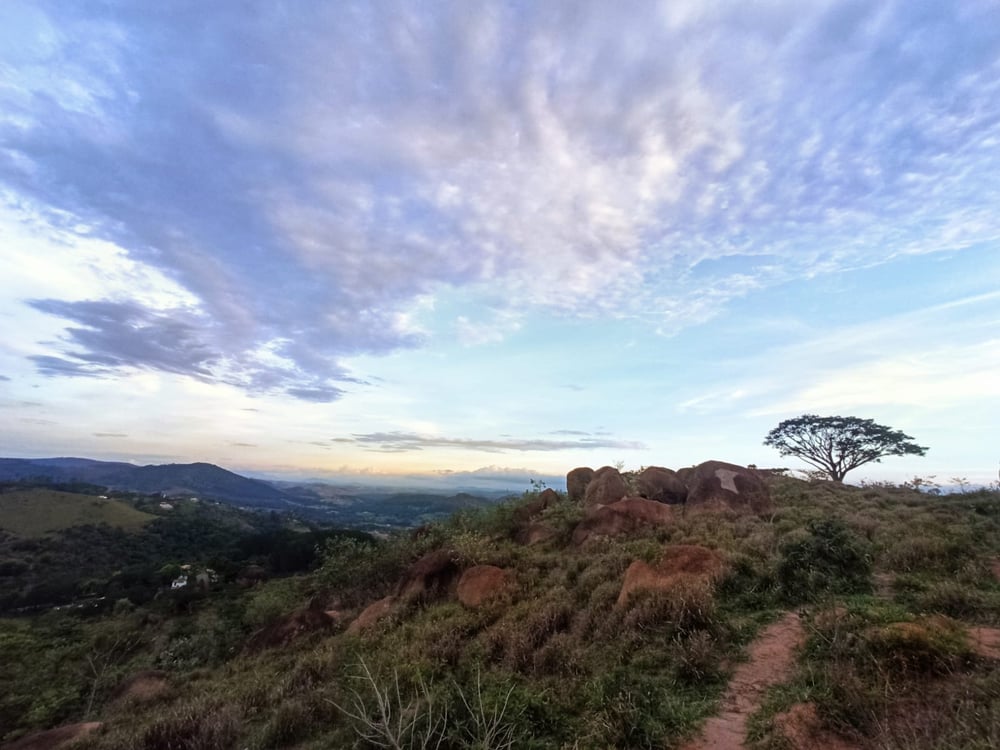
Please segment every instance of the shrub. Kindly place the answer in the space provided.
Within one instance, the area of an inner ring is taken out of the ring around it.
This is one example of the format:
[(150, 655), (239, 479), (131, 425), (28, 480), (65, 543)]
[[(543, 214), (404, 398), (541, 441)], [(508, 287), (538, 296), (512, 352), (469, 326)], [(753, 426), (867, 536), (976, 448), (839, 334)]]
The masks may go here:
[(785, 597), (792, 602), (810, 601), (825, 593), (860, 593), (871, 591), (872, 566), (867, 546), (845, 524), (835, 519), (812, 520), (807, 526), (808, 534), (803, 538), (784, 543), (781, 548), (781, 557), (778, 567), (778, 579)]
[(625, 626), (639, 631), (658, 628), (677, 634), (686, 634), (710, 627), (715, 621), (716, 604), (711, 584), (702, 580), (680, 581), (667, 590), (640, 590), (629, 596), (628, 610), (624, 618)]
[(875, 665), (878, 669), (896, 672), (935, 673), (950, 672), (963, 664), (971, 655), (966, 632), (960, 624), (945, 617), (933, 616), (910, 622), (898, 622), (870, 629), (864, 632), (858, 655), (865, 665)]
[(155, 720), (140, 733), (135, 746), (144, 750), (214, 750), (230, 746), (238, 737), (239, 721), (232, 709), (227, 706), (211, 704), (203, 702), (185, 705)]

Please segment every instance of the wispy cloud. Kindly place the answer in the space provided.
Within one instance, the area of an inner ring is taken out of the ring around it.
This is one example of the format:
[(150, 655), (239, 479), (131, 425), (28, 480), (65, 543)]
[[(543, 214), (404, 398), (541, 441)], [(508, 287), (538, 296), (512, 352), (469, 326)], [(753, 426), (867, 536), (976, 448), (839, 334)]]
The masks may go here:
[(412, 321), (419, 301), (469, 288), (499, 317), (452, 319), (447, 327), (468, 345), (495, 342), (517, 327), (525, 310), (572, 316), (634, 316), (665, 336), (710, 319), (747, 294), (791, 281), (1000, 239), (1000, 56), (1000, 10), (995, 3), (739, 3), (393, 4), (282, 5), (258, 0), (234, 13), (227, 4), (165, 5), (139, 13), (121, 4), (39, 5), (17, 16), (22, 43), (3, 61), (6, 84), (0, 95), (0, 180), (10, 200), (31, 207), (52, 226), (113, 241), (136, 263), (156, 269), (193, 298), (192, 307), (155, 309), (140, 301), (104, 298), (36, 300), (34, 308), (69, 321), (65, 340), (33, 360), (45, 375), (107, 377), (128, 368), (152, 368), (320, 402), (341, 397), (345, 357), (422, 345), (431, 334)]
[(447, 448), (489, 453), (551, 451), (579, 449), (608, 448), (627, 450), (639, 450), (645, 447), (641, 442), (633, 441), (614, 440), (606, 438), (582, 438), (574, 440), (530, 439), (509, 439), (497, 440), (433, 436), (402, 432), (380, 432), (374, 433), (353, 435), (351, 440), (371, 451), (399, 453), (417, 451), (427, 448)]

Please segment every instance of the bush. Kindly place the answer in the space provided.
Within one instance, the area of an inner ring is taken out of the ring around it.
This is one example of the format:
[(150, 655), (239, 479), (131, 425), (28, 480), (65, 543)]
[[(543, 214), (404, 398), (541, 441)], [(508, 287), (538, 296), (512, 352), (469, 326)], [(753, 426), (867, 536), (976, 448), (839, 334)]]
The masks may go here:
[(230, 707), (201, 703), (183, 706), (157, 719), (139, 734), (135, 747), (145, 750), (216, 750), (230, 746), (237, 739), (239, 728), (238, 718)]
[(628, 610), (624, 618), (625, 627), (641, 631), (659, 628), (671, 633), (685, 635), (714, 625), (716, 608), (712, 586), (708, 582), (697, 580), (681, 582), (667, 590), (640, 590), (629, 596)]
[(785, 598), (792, 602), (801, 602), (814, 600), (823, 594), (867, 593), (871, 590), (872, 565), (867, 545), (844, 524), (836, 519), (811, 520), (807, 525), (808, 533), (805, 537), (785, 543), (781, 548), (781, 557), (778, 567), (778, 579)]

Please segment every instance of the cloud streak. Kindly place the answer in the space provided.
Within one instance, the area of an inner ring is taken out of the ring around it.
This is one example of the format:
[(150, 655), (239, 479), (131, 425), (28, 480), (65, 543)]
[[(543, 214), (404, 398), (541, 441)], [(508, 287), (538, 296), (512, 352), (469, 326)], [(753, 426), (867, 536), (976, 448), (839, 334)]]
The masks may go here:
[(371, 451), (378, 452), (401, 453), (419, 451), (428, 448), (442, 448), (491, 453), (522, 452), (541, 452), (583, 449), (608, 448), (623, 450), (639, 450), (646, 447), (640, 442), (615, 440), (605, 438), (585, 437), (573, 440), (531, 439), (510, 439), (496, 440), (432, 436), (396, 431), (353, 435), (349, 440)]

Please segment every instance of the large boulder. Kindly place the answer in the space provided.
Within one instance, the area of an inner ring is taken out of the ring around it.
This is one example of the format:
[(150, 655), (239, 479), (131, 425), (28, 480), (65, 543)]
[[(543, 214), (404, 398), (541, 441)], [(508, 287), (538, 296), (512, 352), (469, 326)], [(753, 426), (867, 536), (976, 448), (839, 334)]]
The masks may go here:
[(133, 674), (118, 685), (111, 697), (112, 703), (151, 703), (173, 693), (168, 673), (160, 670), (143, 670)]
[(717, 461), (707, 461), (694, 468), (687, 478), (688, 493), (686, 505), (690, 507), (719, 508), (728, 508), (736, 510), (748, 510), (759, 513), (770, 511), (771, 504), (770, 494), (767, 486), (761, 477), (753, 470), (738, 465)]
[(617, 502), (588, 509), (587, 515), (575, 528), (572, 537), (573, 543), (579, 545), (594, 537), (605, 536), (615, 536), (634, 532), (644, 527), (670, 524), (674, 517), (672, 508), (666, 504), (639, 497), (625, 497)]
[(613, 467), (607, 466), (596, 471), (592, 479), (587, 485), (583, 500), (586, 506), (605, 505), (617, 502), (629, 494), (629, 488), (619, 471)]
[(510, 589), (511, 581), (510, 576), (504, 569), (491, 565), (476, 565), (464, 571), (458, 583), (457, 590), (457, 597), (461, 604), (470, 608), (475, 608), (490, 600), (502, 595)]
[(411, 601), (417, 600), (422, 601), (432, 600), (448, 593), (458, 578), (461, 572), (455, 555), (452, 551), (440, 549), (426, 554), (411, 565), (398, 587), (396, 596)]
[(588, 467), (579, 467), (570, 471), (567, 475), (566, 479), (568, 499), (572, 502), (579, 503), (583, 503), (587, 486), (594, 477), (594, 470)]
[(528, 525), (517, 530), (514, 535), (514, 541), (525, 546), (531, 546), (549, 541), (557, 536), (556, 530), (544, 523), (535, 522)]
[(698, 545), (672, 545), (666, 548), (655, 565), (651, 565), (641, 560), (633, 562), (627, 569), (618, 600), (619, 607), (625, 604), (634, 592), (641, 590), (652, 590), (657, 591), (670, 590), (691, 583), (701, 582), (714, 583), (726, 569), (726, 563), (721, 554), (714, 550)]
[(667, 504), (681, 504), (685, 502), (688, 492), (687, 487), (674, 471), (663, 467), (651, 466), (641, 470), (636, 479), (637, 494), (648, 499)]
[(377, 623), (388, 616), (394, 611), (396, 602), (396, 597), (390, 595), (371, 604), (363, 610), (359, 616), (355, 619), (347, 629), (347, 634), (352, 635), (357, 635), (364, 631), (369, 629)]
[(529, 523), (546, 508), (559, 501), (559, 494), (550, 487), (540, 492), (536, 498), (516, 508), (513, 513), (513, 520), (519, 527)]

